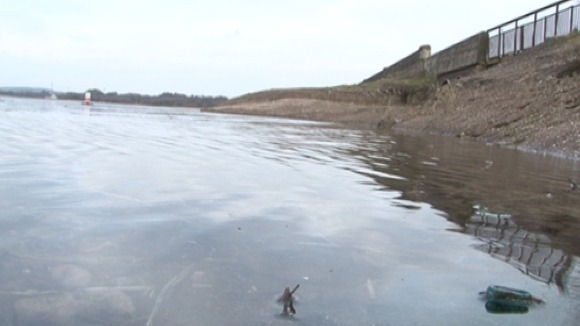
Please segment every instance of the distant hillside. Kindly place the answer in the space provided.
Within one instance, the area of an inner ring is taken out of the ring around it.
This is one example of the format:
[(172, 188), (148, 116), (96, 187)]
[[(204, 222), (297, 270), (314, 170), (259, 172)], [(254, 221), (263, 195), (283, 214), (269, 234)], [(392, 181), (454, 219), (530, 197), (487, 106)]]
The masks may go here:
[(51, 89), (47, 88), (33, 87), (0, 87), (0, 93), (26, 94), (28, 93), (35, 94), (50, 94), (54, 92)]

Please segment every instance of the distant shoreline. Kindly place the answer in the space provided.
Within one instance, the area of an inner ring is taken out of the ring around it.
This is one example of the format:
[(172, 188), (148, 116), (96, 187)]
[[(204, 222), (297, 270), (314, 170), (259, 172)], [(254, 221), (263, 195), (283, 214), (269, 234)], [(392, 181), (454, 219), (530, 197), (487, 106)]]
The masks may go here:
[[(111, 92), (105, 93), (97, 89), (90, 89), (86, 91), (91, 94), (91, 100), (94, 102), (103, 102), (121, 104), (174, 107), (193, 108), (200, 108), (214, 106), (226, 101), (227, 97), (221, 96), (189, 95), (184, 94), (167, 92), (156, 95), (146, 95), (134, 93), (123, 93)], [(85, 99), (85, 92), (80, 93), (76, 92), (55, 92), (49, 89), (44, 88), (26, 87), (0, 87), (0, 96), (9, 96), (27, 98), (35, 98), (39, 99), (48, 98), (56, 98), (65, 100), (82, 101)]]

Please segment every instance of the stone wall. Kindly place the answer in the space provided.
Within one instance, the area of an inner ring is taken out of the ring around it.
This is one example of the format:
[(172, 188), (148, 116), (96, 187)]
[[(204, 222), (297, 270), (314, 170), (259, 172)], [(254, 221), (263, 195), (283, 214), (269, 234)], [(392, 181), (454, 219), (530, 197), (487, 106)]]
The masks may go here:
[(463, 72), (468, 73), (478, 66), (485, 67), (487, 64), (487, 56), (489, 40), (486, 32), (481, 32), (449, 47), (431, 56), (427, 62), (427, 69), (430, 75), (439, 79), (444, 79), (449, 76), (459, 76)]
[(365, 83), (374, 81), (385, 78), (394, 79), (409, 79), (422, 78), (429, 76), (439, 79), (454, 78), (469, 73), (475, 69), (487, 66), (487, 55), (489, 44), (487, 33), (481, 32), (449, 47), (431, 56), (430, 45), (423, 45), (416, 51), (392, 65), (383, 69), (383, 70), (362, 82)]
[(384, 78), (399, 79), (421, 78), (426, 76), (426, 70), (427, 64), (426, 60), (430, 57), (431, 50), (429, 45), (423, 45), (416, 51), (392, 65), (383, 69), (383, 70), (367, 79), (363, 81), (363, 83), (370, 82)]

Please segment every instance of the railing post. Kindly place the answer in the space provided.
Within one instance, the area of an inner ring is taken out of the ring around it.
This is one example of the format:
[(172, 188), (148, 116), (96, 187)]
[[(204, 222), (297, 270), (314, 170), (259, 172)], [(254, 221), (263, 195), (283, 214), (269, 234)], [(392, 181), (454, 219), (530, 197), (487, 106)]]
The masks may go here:
[(545, 42), (547, 33), (547, 21), (548, 23), (547, 18), (549, 16), (546, 16), (543, 18), (544, 22), (544, 28), (542, 42)]
[(570, 33), (574, 32), (573, 31), (574, 14), (574, 9), (575, 7), (573, 6), (571, 7), (570, 8)]
[(535, 41), (536, 36), (537, 18), (537, 10), (534, 14), (533, 30), (532, 37), (532, 47), (535, 47), (535, 45), (536, 39)]
[(524, 49), (524, 44), (525, 32), (524, 27), (520, 27), (520, 51), (523, 51)]
[(498, 29), (498, 56), (500, 59), (503, 55), (502, 51), (503, 49), (503, 44), (501, 28), (500, 26)]
[(559, 12), (560, 3), (559, 2), (556, 6), (555, 21), (554, 33), (554, 37), (558, 36), (557, 35)]
[(517, 50), (517, 44), (518, 28), (518, 22), (517, 19), (515, 23), (514, 34), (514, 55), (516, 54)]

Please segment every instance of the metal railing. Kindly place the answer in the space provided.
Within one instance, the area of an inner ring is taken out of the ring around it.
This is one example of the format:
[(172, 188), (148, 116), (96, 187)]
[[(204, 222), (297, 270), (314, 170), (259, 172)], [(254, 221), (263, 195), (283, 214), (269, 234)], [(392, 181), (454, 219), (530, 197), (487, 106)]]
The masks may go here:
[(553, 37), (567, 35), (575, 31), (580, 30), (580, 4), (578, 0), (566, 0), (553, 3), (490, 29), (487, 32), (489, 39), (488, 59), (499, 58), (506, 55), (515, 54), (526, 49), (532, 48), (542, 43), (547, 39)]

